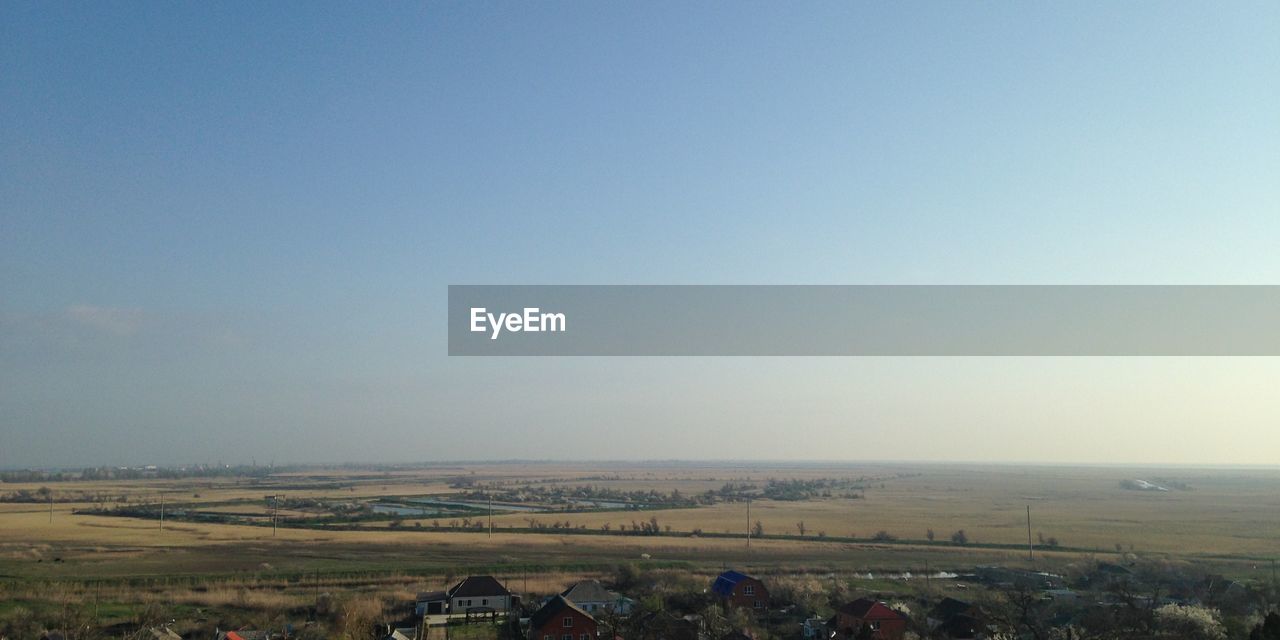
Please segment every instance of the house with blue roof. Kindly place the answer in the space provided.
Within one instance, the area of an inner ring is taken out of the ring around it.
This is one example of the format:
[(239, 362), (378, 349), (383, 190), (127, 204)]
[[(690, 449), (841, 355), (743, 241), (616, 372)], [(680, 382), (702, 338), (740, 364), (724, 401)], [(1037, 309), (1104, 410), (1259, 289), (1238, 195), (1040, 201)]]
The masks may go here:
[(714, 595), (724, 601), (727, 605), (765, 611), (769, 605), (769, 593), (764, 584), (758, 579), (737, 571), (730, 570), (718, 575), (712, 585), (712, 591)]

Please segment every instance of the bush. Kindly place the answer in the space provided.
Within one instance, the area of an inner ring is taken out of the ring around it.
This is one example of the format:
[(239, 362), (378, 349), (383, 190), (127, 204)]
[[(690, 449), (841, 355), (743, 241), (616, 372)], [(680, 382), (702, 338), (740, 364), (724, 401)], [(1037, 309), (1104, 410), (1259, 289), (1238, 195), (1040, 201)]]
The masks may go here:
[(1225, 640), (1227, 635), (1220, 619), (1218, 611), (1201, 606), (1168, 604), (1155, 609), (1154, 613), (1160, 637), (1175, 638), (1182, 640)]

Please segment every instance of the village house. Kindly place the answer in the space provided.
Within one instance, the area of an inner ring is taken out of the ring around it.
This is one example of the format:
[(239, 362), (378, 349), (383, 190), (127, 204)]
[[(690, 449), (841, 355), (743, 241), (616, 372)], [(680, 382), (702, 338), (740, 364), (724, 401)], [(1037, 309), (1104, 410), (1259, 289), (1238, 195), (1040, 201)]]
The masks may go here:
[(625, 616), (630, 613), (634, 605), (634, 600), (608, 590), (597, 580), (585, 580), (576, 583), (564, 591), (560, 595), (590, 614), (595, 615), (604, 612), (610, 612)]
[(512, 609), (514, 596), (497, 580), (491, 576), (469, 576), (447, 591), (426, 592), (418, 594), (415, 612), (417, 616), (441, 614), (505, 614)]
[(847, 638), (855, 638), (864, 628), (871, 631), (871, 638), (878, 640), (900, 640), (906, 631), (907, 617), (902, 613), (891, 608), (883, 602), (864, 597), (841, 606), (836, 610), (835, 621), (835, 631), (837, 635)]
[(637, 636), (634, 640), (698, 640), (702, 638), (700, 621), (690, 616), (677, 617), (666, 611), (654, 611), (643, 613), (635, 625)]
[(926, 615), (926, 623), (930, 629), (934, 629), (958, 615), (972, 615), (976, 612), (974, 606), (969, 602), (950, 597), (945, 597), (934, 606)]
[(769, 605), (769, 594), (767, 589), (761, 581), (753, 577), (731, 570), (720, 574), (713, 583), (712, 590), (715, 595), (725, 601), (728, 605), (759, 610), (767, 609)]
[(557, 595), (540, 608), (530, 619), (528, 640), (596, 640), (598, 631), (597, 621), (592, 616), (561, 595)]

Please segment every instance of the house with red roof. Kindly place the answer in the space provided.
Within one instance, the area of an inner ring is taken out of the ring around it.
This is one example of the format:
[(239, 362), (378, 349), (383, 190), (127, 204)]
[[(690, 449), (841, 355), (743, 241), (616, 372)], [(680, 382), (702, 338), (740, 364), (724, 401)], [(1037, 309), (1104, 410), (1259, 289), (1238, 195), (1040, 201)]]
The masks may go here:
[(900, 640), (905, 633), (907, 625), (906, 615), (891, 608), (883, 602), (867, 598), (860, 598), (837, 608), (835, 619), (836, 635), (846, 638), (856, 638), (865, 630), (870, 632), (870, 638), (877, 640)]

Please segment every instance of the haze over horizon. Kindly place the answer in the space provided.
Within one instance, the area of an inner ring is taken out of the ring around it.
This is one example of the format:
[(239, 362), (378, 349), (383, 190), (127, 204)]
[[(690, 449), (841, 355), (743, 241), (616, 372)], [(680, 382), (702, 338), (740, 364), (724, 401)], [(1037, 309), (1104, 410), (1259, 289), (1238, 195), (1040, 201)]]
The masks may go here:
[(1128, 464), (1275, 464), (1280, 445), (1280, 358), (447, 358), (444, 312), (448, 284), (1280, 284), (1280, 3), (1135, 5), (763, 4), (341, 5), (57, 4), (0, 3), (0, 468), (172, 462), (546, 459), (847, 459)]

